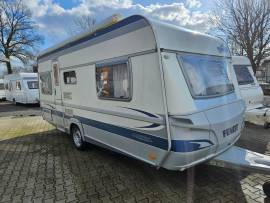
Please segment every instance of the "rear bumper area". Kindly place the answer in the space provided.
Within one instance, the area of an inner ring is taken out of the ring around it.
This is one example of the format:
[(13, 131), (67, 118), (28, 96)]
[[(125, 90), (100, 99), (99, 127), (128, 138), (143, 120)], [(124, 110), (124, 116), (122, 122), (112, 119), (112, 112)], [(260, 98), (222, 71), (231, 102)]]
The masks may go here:
[[(214, 153), (209, 154), (209, 149), (206, 148), (204, 149), (193, 152), (188, 152), (184, 153), (174, 152), (171, 151), (166, 161), (163, 165), (162, 167), (167, 169), (170, 170), (177, 170), (182, 171), (188, 168), (192, 167), (196, 165), (210, 160), (219, 155), (223, 153), (234, 145), (240, 137), (241, 135), (241, 133), (239, 133), (235, 138), (231, 144), (224, 148)], [(204, 155), (206, 156), (201, 156), (202, 153), (206, 154)], [(198, 156), (203, 158), (197, 159)]]

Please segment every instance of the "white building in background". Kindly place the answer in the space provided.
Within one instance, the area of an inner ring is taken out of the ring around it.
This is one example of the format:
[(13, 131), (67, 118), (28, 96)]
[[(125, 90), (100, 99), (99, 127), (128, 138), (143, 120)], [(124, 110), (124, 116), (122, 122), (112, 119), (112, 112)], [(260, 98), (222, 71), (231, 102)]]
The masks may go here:
[(268, 57), (264, 59), (261, 66), (262, 68), (263, 69), (264, 69), (266, 79), (265, 79), (267, 83), (270, 83), (270, 57)]
[(5, 100), (6, 98), (4, 84), (4, 80), (2, 79), (0, 79), (0, 100)]

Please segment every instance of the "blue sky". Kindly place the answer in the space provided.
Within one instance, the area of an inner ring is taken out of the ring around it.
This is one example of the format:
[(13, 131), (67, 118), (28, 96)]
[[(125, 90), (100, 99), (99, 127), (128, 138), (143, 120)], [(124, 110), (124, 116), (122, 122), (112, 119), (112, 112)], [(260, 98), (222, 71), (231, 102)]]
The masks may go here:
[[(77, 28), (74, 24), (74, 19), (84, 16), (89, 16), (96, 19), (98, 22), (111, 15), (117, 13), (121, 14), (124, 17), (134, 14), (139, 14), (191, 29), (202, 32), (207, 32), (213, 25), (209, 23), (209, 19), (212, 15), (211, 10), (213, 9), (215, 0), (135, 0), (23, 0), (24, 4), (29, 8), (32, 13), (32, 17), (37, 26), (37, 30), (44, 38), (44, 43), (39, 48), (39, 52), (54, 45), (78, 33), (76, 32)], [(3, 66), (0, 65), (0, 73)], [(14, 64), (19, 62), (13, 62)]]
[(29, 7), (33, 14), (33, 18), (37, 23), (39, 32), (44, 36), (44, 43), (41, 47), (42, 50), (54, 45), (67, 38), (73, 34), (71, 30), (74, 26), (74, 18), (81, 16), (88, 15), (100, 21), (114, 13), (120, 13), (125, 17), (134, 14), (140, 14), (182, 26), (199, 31), (204, 32), (208, 31), (211, 26), (209, 25), (208, 20), (215, 0), (149, 0), (145, 1), (141, 0), (24, 0), (25, 4)]

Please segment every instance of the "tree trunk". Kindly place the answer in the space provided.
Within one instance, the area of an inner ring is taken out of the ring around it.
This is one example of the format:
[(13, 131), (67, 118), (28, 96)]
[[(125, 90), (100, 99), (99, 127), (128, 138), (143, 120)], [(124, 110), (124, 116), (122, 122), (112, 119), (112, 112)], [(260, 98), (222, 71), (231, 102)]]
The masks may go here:
[(257, 68), (258, 68), (254, 60), (252, 59), (251, 61), (250, 59), (252, 67), (254, 74), (256, 74)]
[(6, 64), (8, 74), (12, 74), (12, 70), (10, 61), (7, 61)]

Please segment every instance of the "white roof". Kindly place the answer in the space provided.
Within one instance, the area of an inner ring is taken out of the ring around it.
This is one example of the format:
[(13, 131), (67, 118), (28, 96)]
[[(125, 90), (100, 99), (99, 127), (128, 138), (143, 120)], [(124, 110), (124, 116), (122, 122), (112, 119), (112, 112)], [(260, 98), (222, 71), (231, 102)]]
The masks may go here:
[(160, 48), (179, 51), (195, 53), (207, 54), (212, 55), (225, 56), (229, 57), (231, 56), (228, 48), (226, 44), (220, 39), (216, 37), (195, 31), (191, 30), (178, 26), (163, 22), (151, 19), (148, 19), (155, 33), (156, 39), (158, 44)]
[(245, 56), (232, 56), (232, 63), (235, 65), (251, 65), (249, 58)]
[[(57, 52), (63, 52), (64, 49), (70, 49), (75, 46), (88, 40), (96, 40), (99, 36), (105, 40), (109, 40), (114, 37), (107, 37), (109, 35), (117, 30), (126, 30), (126, 32), (131, 32), (137, 29), (141, 26), (149, 26), (153, 29), (153, 34), (156, 40), (157, 48), (186, 52), (194, 53), (198, 53), (212, 55), (229, 57), (231, 56), (228, 48), (226, 44), (220, 39), (216, 37), (194, 31), (183, 28), (178, 26), (163, 22), (147, 18), (143, 16), (138, 15), (134, 15), (124, 19), (110, 26), (97, 31), (88, 31), (77, 36), (75, 36), (44, 51), (40, 54), (38, 58), (45, 58), (49, 55), (53, 55)], [(134, 25), (132, 30), (127, 25)]]

